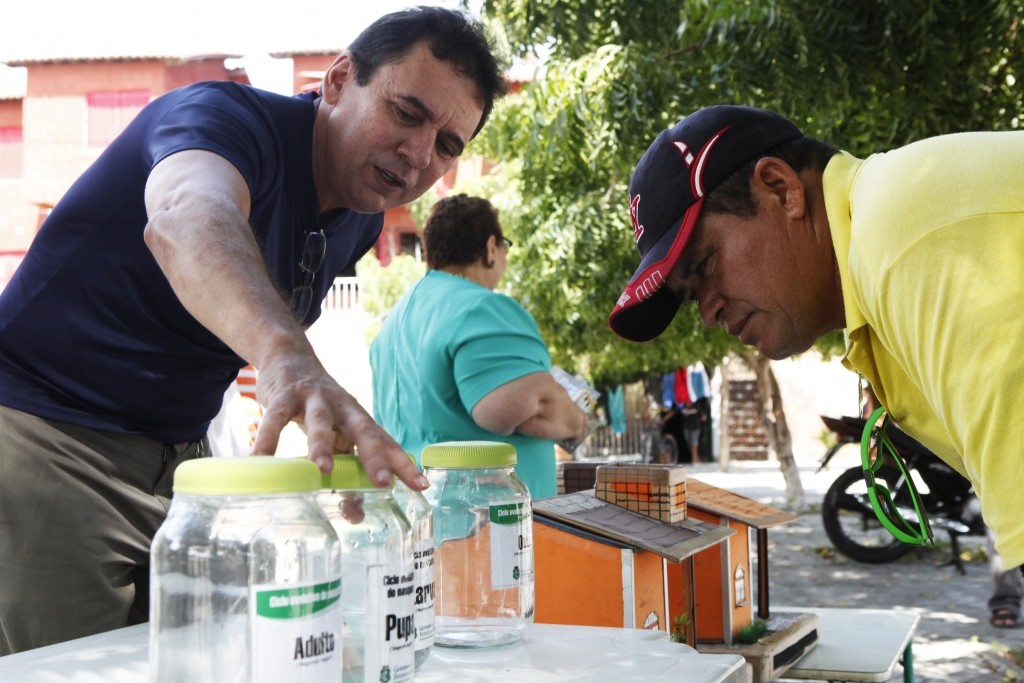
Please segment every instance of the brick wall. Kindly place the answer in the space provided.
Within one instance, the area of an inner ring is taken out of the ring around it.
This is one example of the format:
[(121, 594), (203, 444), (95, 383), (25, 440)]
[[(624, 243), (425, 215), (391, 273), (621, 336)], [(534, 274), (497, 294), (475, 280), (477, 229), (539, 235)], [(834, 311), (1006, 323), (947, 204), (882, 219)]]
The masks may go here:
[(730, 378), (728, 385), (729, 397), (729, 416), (727, 422), (729, 433), (729, 457), (734, 460), (767, 460), (769, 452), (768, 440), (763, 424), (758, 417), (757, 406), (759, 399), (755, 378)]

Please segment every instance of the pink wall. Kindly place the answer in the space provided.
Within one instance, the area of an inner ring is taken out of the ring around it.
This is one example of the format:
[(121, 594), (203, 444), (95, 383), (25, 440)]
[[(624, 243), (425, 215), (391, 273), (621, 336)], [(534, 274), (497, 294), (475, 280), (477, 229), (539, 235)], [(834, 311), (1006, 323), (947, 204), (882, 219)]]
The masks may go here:
[[(26, 99), (0, 101), (0, 126), (23, 125), (24, 178), (0, 184), (0, 252), (20, 252), (27, 249), (47, 209), (56, 203), (75, 179), (97, 158), (103, 149), (90, 147), (86, 138), (88, 109), (85, 95), (97, 91), (147, 90), (151, 99), (180, 86), (203, 80), (229, 80), (248, 83), (245, 73), (225, 70), (223, 57), (187, 61), (149, 59), (29, 64)], [(296, 92), (319, 88), (322, 73), (336, 60), (337, 53), (292, 56)], [(385, 229), (378, 247), (396, 243), (401, 233), (415, 232), (417, 226), (405, 206), (386, 212)], [(0, 268), (1, 281), (10, 260), (6, 258)], [(379, 253), (388, 261), (390, 248), (380, 248)]]

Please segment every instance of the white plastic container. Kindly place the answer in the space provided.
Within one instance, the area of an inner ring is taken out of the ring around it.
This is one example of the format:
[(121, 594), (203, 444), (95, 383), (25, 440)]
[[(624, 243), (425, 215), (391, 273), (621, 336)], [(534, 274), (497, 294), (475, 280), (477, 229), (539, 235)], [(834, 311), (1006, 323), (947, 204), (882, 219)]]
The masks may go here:
[(319, 469), (309, 460), (255, 456), (194, 459), (181, 464), (174, 474), (174, 493), (168, 514), (151, 545), (150, 680), (157, 683), (191, 683), (195, 681), (338, 683), (341, 670), (341, 566), (339, 539), (312, 497), (320, 483)]
[(426, 446), (421, 455), (424, 472), (432, 486), (424, 493), (434, 510), (435, 556), (435, 645), (448, 647), (475, 648), (511, 644), (521, 640), (534, 617), (534, 577), (531, 499), (527, 488), (515, 473), (516, 451), (511, 445), (497, 442), (471, 441), (442, 443)]
[(335, 455), (332, 473), (324, 476), (316, 500), (333, 526), (341, 543), (344, 574), (341, 595), (343, 622), (343, 683), (411, 683), (415, 672), (415, 574), (413, 568), (411, 526), (395, 500), (390, 486), (378, 488), (368, 478), (359, 459), (350, 455)]
[(435, 600), (433, 515), (430, 504), (421, 492), (411, 489), (396, 478), (393, 489), (395, 499), (409, 521), (412, 528), (413, 557), (416, 588), (414, 606), (416, 631), (415, 654), (415, 667), (418, 671), (423, 663), (428, 659), (434, 643), (434, 604)]

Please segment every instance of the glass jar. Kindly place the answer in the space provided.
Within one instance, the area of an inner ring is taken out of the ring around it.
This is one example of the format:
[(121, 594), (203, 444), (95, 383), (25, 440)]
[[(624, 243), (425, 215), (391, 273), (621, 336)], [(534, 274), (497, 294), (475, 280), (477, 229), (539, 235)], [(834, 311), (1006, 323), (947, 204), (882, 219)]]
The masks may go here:
[(481, 441), (435, 443), (426, 447), (420, 456), (431, 487), (424, 493), (433, 508), (435, 544), (435, 644), (448, 647), (475, 648), (509, 644), (521, 641), (534, 616), (534, 576), (531, 499), (527, 488), (514, 472), (517, 457), (514, 447), (504, 443)]
[(395, 500), (391, 486), (377, 487), (371, 482), (358, 458), (351, 455), (335, 455), (332, 473), (323, 476), (317, 500), (340, 539), (344, 580), (341, 593), (343, 622), (343, 683), (410, 683), (415, 672), (414, 580), (411, 526)]
[(313, 499), (321, 481), (317, 465), (306, 459), (255, 456), (204, 458), (184, 462), (175, 470), (172, 500), (166, 517), (151, 545), (150, 680), (161, 683), (189, 683), (202, 680), (248, 683), (291, 681), (338, 683), (341, 670), (341, 563), (339, 538)]
[(415, 667), (418, 671), (430, 654), (434, 641), (434, 536), (432, 508), (422, 492), (411, 489), (395, 477), (394, 488), (394, 498), (411, 524), (415, 578), (415, 603), (414, 607), (416, 632), (415, 655)]

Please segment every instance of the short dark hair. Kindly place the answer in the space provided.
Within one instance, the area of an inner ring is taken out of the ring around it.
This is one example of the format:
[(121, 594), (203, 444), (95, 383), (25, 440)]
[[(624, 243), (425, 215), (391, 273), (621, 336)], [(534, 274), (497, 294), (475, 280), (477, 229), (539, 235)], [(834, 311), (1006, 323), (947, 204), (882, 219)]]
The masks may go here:
[(459, 194), (440, 199), (434, 206), (424, 228), (423, 236), (428, 268), (438, 270), (451, 265), (469, 265), (486, 256), (487, 240), (493, 236), (499, 241), (504, 238), (496, 209), (486, 199)]
[(804, 136), (783, 144), (752, 159), (729, 176), (706, 196), (702, 210), (703, 214), (714, 213), (750, 217), (756, 215), (757, 208), (750, 190), (750, 181), (755, 167), (760, 158), (773, 157), (781, 159), (798, 173), (804, 170), (824, 170), (830, 158), (839, 152), (838, 148), (831, 144), (810, 136)]
[(441, 7), (419, 6), (384, 15), (361, 32), (348, 48), (356, 69), (356, 81), (361, 87), (368, 84), (379, 67), (402, 59), (420, 42), (427, 40), (434, 58), (452, 63), (457, 71), (468, 76), (476, 83), (483, 108), (482, 118), (473, 134), (474, 138), (485, 124), (496, 100), (507, 93), (508, 85), (504, 75), (504, 64), (500, 63), (483, 24), (466, 13)]

